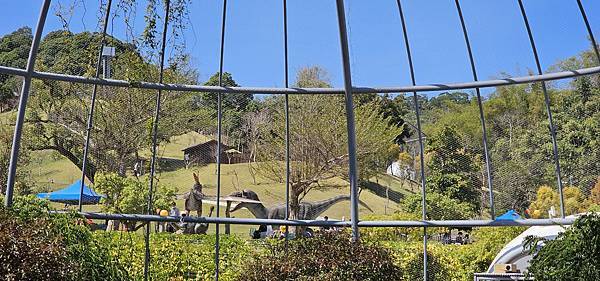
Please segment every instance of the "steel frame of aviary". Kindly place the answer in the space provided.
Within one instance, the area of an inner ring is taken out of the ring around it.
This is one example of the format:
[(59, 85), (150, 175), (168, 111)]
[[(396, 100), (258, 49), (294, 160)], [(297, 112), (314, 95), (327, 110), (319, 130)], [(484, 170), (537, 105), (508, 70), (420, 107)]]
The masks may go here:
[[(545, 82), (556, 80), (600, 73), (600, 53), (581, 0), (573, 0), (577, 4), (598, 62), (598, 66), (563, 72), (543, 73), (533, 34), (527, 15), (523, 0), (517, 1), (535, 60), (537, 75), (482, 81), (478, 79), (475, 61), (459, 0), (454, 0), (459, 18), (472, 71), (473, 81), (458, 83), (438, 83), (426, 85), (417, 84), (409, 40), (401, 0), (396, 0), (399, 13), (412, 84), (408, 86), (390, 87), (354, 87), (351, 78), (344, 0), (336, 0), (337, 15), (344, 83), (344, 88), (290, 88), (288, 75), (287, 1), (283, 0), (283, 17), (284, 75), (284, 88), (254, 87), (222, 87), (223, 65), (227, 10), (227, 0), (223, 0), (219, 69), (219, 86), (184, 85), (163, 83), (164, 55), (169, 22), (169, 12), (170, 0), (165, 2), (165, 15), (160, 56), (160, 79), (155, 82), (147, 81), (134, 83), (126, 81), (99, 78), (101, 53), (97, 61), (95, 77), (87, 77), (35, 71), (36, 56), (52, 0), (43, 0), (25, 69), (0, 66), (0, 73), (24, 77), (20, 96), (12, 146), (5, 197), (5, 206), (12, 206), (16, 171), (25, 114), (32, 79), (44, 79), (93, 85), (93, 89), (88, 117), (82, 169), (82, 179), (87, 163), (87, 155), (98, 86), (130, 87), (157, 90), (155, 114), (153, 121), (153, 150), (151, 163), (149, 190), (153, 191), (155, 170), (157, 135), (162, 91), (218, 92), (218, 146), (221, 147), (222, 95), (237, 93), (285, 94), (286, 151), (286, 220), (276, 220), (249, 218), (220, 218), (219, 204), (217, 204), (217, 218), (184, 218), (182, 221), (236, 224), (272, 224), (296, 226), (338, 226), (351, 227), (353, 240), (359, 241), (359, 227), (423, 227), (426, 233), (427, 227), (479, 227), (498, 226), (572, 224), (574, 220), (565, 218), (560, 167), (556, 135)], [(356, 143), (353, 102), (353, 96), (368, 93), (413, 93), (421, 154), (421, 165), (423, 165), (423, 140), (420, 128), (420, 115), (417, 93), (422, 92), (445, 90), (475, 89), (481, 123), (487, 183), (490, 195), (490, 216), (495, 217), (493, 189), (485, 123), (480, 88), (512, 85), (525, 83), (540, 83), (544, 94), (546, 111), (550, 126), (549, 131), (552, 141), (554, 162), (560, 200), (561, 219), (534, 219), (510, 221), (478, 220), (453, 220), (437, 221), (427, 220), (425, 199), (426, 193), (426, 177), (421, 169), (422, 221), (360, 221), (358, 211), (358, 170), (356, 156)], [(288, 97), (292, 94), (335, 94), (344, 95), (347, 122), (351, 205), (350, 221), (309, 221), (289, 219), (289, 178), (290, 170), (289, 147), (289, 122)], [(147, 214), (118, 214), (80, 213), (90, 219), (106, 219), (163, 222), (179, 222), (181, 218), (152, 215), (151, 198), (148, 198)], [(104, 45), (112, 1), (108, 0), (105, 7), (99, 7), (104, 11), (103, 28), (100, 45), (100, 51)], [(147, 281), (150, 255), (149, 230), (147, 226), (145, 234), (145, 261), (144, 276)], [(219, 243), (217, 226), (217, 239), (215, 243), (215, 280), (219, 279)], [(221, 159), (217, 155), (217, 196), (220, 196), (220, 171)], [(424, 234), (424, 280), (427, 272), (427, 236)], [(81, 213), (81, 201), (79, 207)]]

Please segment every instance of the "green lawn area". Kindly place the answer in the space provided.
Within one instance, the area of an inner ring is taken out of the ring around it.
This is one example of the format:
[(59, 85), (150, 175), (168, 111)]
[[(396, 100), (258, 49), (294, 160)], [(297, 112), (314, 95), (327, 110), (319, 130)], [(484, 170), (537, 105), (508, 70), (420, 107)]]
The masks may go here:
[[(190, 132), (185, 134), (177, 136), (171, 137), (168, 143), (161, 146), (159, 150), (160, 156), (166, 158), (170, 158), (183, 160), (183, 154), (182, 149), (211, 140), (212, 138), (206, 136), (195, 132)], [(144, 155), (151, 156), (150, 151), (146, 151), (148, 152), (141, 154)]]
[[(250, 189), (256, 192), (267, 207), (285, 202), (285, 183), (277, 182), (258, 176), (254, 179), (247, 164), (223, 164), (221, 168), (221, 192), (223, 196), (240, 189)], [(31, 162), (28, 168), (37, 185), (49, 190), (55, 190), (67, 186), (82, 176), (80, 170), (68, 160), (51, 151), (38, 151), (32, 153)], [(158, 183), (176, 187), (180, 193), (187, 192), (193, 185), (192, 173), (197, 173), (207, 195), (216, 195), (216, 163), (200, 167), (180, 168), (158, 173)], [(173, 137), (169, 143), (162, 146), (160, 151), (161, 157), (183, 159), (181, 149), (191, 145), (207, 141), (208, 137), (195, 133), (189, 133), (184, 135)], [(397, 208), (397, 204), (376, 195), (368, 190), (364, 190), (359, 198), (371, 208), (373, 212), (361, 206), (360, 215), (391, 213)], [(315, 189), (306, 196), (305, 201), (315, 201), (322, 200), (342, 194), (349, 194), (349, 183), (339, 178), (329, 180), (329, 184), (340, 186), (339, 188), (319, 190)], [(410, 189), (412, 184), (387, 175), (381, 175), (372, 180), (406, 195), (412, 193)], [(351, 204), (347, 201), (338, 203), (323, 214), (335, 219), (349, 218)], [(252, 226), (232, 226), (232, 232), (245, 235)], [(236, 217), (253, 217), (246, 209), (231, 214)], [(99, 206), (84, 206), (85, 211), (100, 211)], [(178, 200), (177, 205), (183, 210), (183, 200)], [(204, 215), (208, 214), (209, 208), (207, 204), (204, 208)], [(221, 207), (221, 215), (224, 216), (225, 207)]]

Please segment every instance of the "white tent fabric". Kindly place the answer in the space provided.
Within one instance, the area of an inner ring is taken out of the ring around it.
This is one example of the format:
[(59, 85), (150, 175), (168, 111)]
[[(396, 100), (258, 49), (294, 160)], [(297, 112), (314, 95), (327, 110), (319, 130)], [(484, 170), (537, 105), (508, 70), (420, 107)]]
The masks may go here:
[[(528, 236), (533, 236), (542, 237), (549, 240), (555, 239), (559, 233), (564, 232), (567, 226), (564, 227), (560, 225), (554, 225), (550, 226), (534, 226), (529, 228), (505, 245), (503, 249), (499, 251), (488, 269), (487, 273), (492, 273), (494, 270), (494, 265), (499, 264), (516, 264), (516, 266), (522, 273), (529, 265), (529, 261), (531, 260), (532, 256), (527, 253), (523, 248), (524, 239)], [(572, 218), (577, 216), (570, 216), (567, 218)]]

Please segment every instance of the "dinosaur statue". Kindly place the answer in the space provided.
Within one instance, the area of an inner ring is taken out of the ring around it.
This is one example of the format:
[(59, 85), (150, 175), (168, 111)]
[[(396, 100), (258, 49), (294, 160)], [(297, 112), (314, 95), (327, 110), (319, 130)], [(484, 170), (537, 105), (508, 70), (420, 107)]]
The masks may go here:
[[(208, 230), (209, 224), (207, 223), (184, 223), (182, 224), (174, 224), (173, 226), (177, 229), (176, 233), (181, 234), (206, 234), (207, 230)], [(214, 206), (211, 206), (210, 210), (209, 217), (211, 217), (214, 210)]]
[[(342, 201), (350, 200), (350, 195), (340, 195), (325, 200), (314, 202), (300, 202), (297, 220), (313, 220), (334, 205)], [(253, 203), (241, 202), (234, 207), (230, 212), (236, 211), (242, 208), (247, 208), (256, 218), (267, 219), (285, 219), (285, 210), (286, 208), (285, 203), (278, 204), (270, 208), (265, 207), (262, 203)], [(228, 196), (239, 197), (259, 201), (258, 195), (253, 190), (245, 190), (232, 193)], [(363, 202), (359, 200), (359, 203), (373, 213), (372, 209)]]
[(198, 175), (195, 173), (193, 173), (194, 181), (195, 182), (190, 191), (184, 195), (185, 203), (185, 209), (188, 213), (189, 216), (191, 211), (196, 211), (198, 217), (202, 217), (202, 200), (204, 196), (202, 192), (202, 185), (199, 181)]
[[(196, 223), (194, 227), (194, 233), (197, 234), (206, 234), (206, 233), (208, 229), (209, 225), (208, 223)], [(211, 217), (214, 210), (214, 206), (211, 206), (209, 214), (209, 217)]]

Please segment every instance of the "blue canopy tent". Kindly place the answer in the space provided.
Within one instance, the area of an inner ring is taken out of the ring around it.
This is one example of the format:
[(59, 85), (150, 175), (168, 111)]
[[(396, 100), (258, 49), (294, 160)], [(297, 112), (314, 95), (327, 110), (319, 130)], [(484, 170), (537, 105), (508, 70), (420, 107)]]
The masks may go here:
[(523, 218), (514, 210), (510, 210), (505, 213), (497, 217), (496, 216), (496, 220), (515, 220)]
[[(66, 188), (52, 192), (46, 193), (38, 193), (37, 196), (38, 198), (47, 199), (53, 202), (57, 202), (74, 205), (79, 203), (80, 194), (81, 180), (77, 180)], [(86, 185), (84, 185), (83, 191), (82, 204), (98, 204), (103, 195), (98, 194)]]

